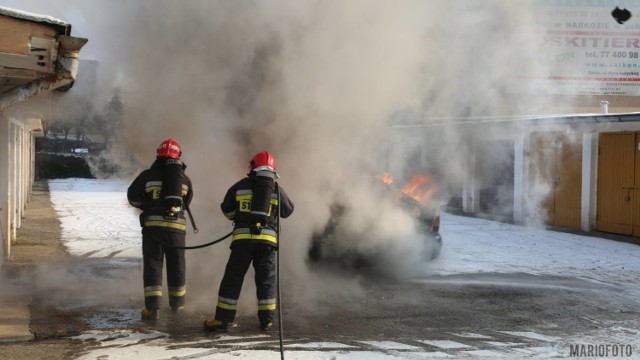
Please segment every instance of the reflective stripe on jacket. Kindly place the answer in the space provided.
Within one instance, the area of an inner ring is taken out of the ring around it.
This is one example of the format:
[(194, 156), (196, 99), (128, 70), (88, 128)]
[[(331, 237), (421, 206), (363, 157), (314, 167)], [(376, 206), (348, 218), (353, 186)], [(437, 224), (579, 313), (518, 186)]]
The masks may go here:
[(274, 230), (266, 229), (262, 229), (261, 234), (251, 234), (250, 229), (248, 228), (236, 228), (233, 230), (232, 241), (241, 240), (252, 240), (265, 241), (273, 244), (277, 244), (277, 232)]
[(148, 169), (143, 171), (132, 183), (128, 188), (127, 197), (131, 205), (142, 210), (140, 217), (140, 225), (145, 229), (150, 228), (181, 233), (186, 233), (186, 227), (185, 206), (189, 206), (193, 196), (193, 191), (189, 177), (183, 173), (180, 178), (181, 184), (181, 195), (183, 199), (183, 207), (171, 217), (167, 210), (167, 206), (163, 204), (162, 195), (163, 163), (160, 158)]
[(265, 243), (275, 246), (278, 244), (276, 224), (278, 214), (284, 218), (289, 216), (293, 211), (293, 204), (281, 187), (280, 189), (280, 203), (278, 200), (278, 195), (277, 190), (272, 193), (267, 214), (267, 223), (261, 225), (263, 226), (260, 234), (252, 234), (249, 225), (251, 218), (251, 206), (253, 194), (249, 178), (244, 178), (239, 181), (228, 190), (224, 199), (221, 205), (221, 209), (224, 215), (229, 219), (234, 221), (234, 229), (232, 237), (232, 245), (241, 241), (249, 241)]
[(260, 234), (252, 234), (248, 225), (251, 217), (251, 205), (254, 192), (250, 189), (240, 189), (236, 191), (235, 201), (236, 199), (236, 210), (234, 213), (234, 220), (236, 224), (232, 237), (232, 241), (241, 240), (265, 241), (275, 245), (277, 244), (277, 234), (275, 230), (275, 216), (271, 216), (274, 210), (278, 205), (277, 193), (272, 193), (270, 201), (269, 208), (266, 214), (267, 218), (267, 224), (262, 224), (264, 227)]

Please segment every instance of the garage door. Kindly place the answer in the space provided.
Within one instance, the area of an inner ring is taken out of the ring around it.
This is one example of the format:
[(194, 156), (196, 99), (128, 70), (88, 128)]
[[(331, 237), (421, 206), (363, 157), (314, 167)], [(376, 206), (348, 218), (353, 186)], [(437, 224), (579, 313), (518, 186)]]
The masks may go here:
[(638, 192), (640, 177), (636, 175), (640, 168), (637, 164), (640, 159), (636, 159), (636, 138), (639, 136), (635, 133), (601, 133), (599, 137), (598, 164), (597, 197), (597, 209), (596, 228), (601, 231), (623, 234), (640, 234), (640, 226), (638, 206), (640, 199)]
[(531, 134), (531, 142), (530, 181), (534, 186), (538, 183), (548, 184), (550, 188), (542, 206), (547, 212), (546, 224), (580, 229), (581, 198), (582, 138), (580, 134), (575, 134), (571, 137), (559, 132), (536, 132)]

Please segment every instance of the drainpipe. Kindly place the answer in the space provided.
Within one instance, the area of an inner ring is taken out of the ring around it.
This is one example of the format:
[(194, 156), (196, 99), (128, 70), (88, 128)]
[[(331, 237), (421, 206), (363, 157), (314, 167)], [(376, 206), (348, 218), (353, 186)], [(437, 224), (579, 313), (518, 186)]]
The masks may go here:
[(604, 100), (602, 101), (600, 101), (600, 109), (602, 114), (608, 114), (608, 108), (609, 102)]
[(75, 80), (77, 74), (79, 63), (78, 57), (80, 49), (85, 45), (88, 39), (61, 35), (58, 38), (60, 43), (58, 51), (60, 56), (56, 64), (56, 71), (50, 75), (36, 80), (23, 86), (15, 88), (5, 93), (0, 96), (0, 110), (5, 108), (17, 102), (26, 100), (40, 93), (62, 88), (62, 91), (66, 85), (69, 89)]

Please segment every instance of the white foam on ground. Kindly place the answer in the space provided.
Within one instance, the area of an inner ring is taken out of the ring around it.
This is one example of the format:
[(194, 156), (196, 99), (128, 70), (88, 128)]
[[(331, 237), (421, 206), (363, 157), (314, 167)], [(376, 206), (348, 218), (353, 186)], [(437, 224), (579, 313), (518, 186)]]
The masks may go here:
[(421, 348), (416, 346), (401, 343), (390, 341), (357, 341), (360, 343), (366, 344), (375, 347), (387, 350), (421, 350)]
[(538, 340), (546, 341), (551, 342), (555, 342), (561, 340), (561, 338), (553, 336), (549, 336), (540, 334), (533, 332), (508, 331), (498, 331), (498, 332), (506, 334), (515, 336), (528, 338)]
[(448, 340), (417, 340), (417, 341), (433, 346), (443, 349), (457, 349), (472, 348), (472, 346)]

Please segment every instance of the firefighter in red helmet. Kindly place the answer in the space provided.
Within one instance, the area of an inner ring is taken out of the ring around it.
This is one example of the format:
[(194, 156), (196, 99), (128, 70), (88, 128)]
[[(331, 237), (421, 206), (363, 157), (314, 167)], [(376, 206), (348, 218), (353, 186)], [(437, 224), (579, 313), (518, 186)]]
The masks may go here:
[(276, 289), (275, 252), (278, 248), (277, 217), (287, 218), (294, 211), (294, 205), (281, 186), (276, 183), (275, 161), (272, 155), (265, 151), (255, 155), (250, 162), (250, 170), (247, 176), (234, 184), (227, 192), (220, 207), (226, 217), (234, 222), (234, 227), (231, 245), (231, 252), (219, 290), (215, 318), (204, 322), (204, 328), (209, 331), (226, 331), (228, 327), (235, 319), (238, 301), (244, 277), (250, 265), (253, 264), (257, 291), (258, 309), (258, 317), (261, 329), (265, 331), (271, 330), (276, 308)]
[(185, 173), (186, 166), (180, 159), (183, 150), (178, 142), (171, 138), (162, 142), (157, 149), (156, 159), (149, 169), (142, 171), (130, 185), (127, 194), (129, 203), (142, 211), (140, 215), (142, 230), (143, 277), (145, 306), (141, 313), (142, 320), (155, 320), (159, 318), (159, 311), (162, 294), (163, 261), (166, 257), (166, 267), (169, 298), (169, 304), (173, 312), (183, 311), (185, 302), (185, 250), (175, 248), (169, 245), (185, 247), (186, 225), (185, 211), (189, 206), (193, 197), (193, 190), (191, 181)]

